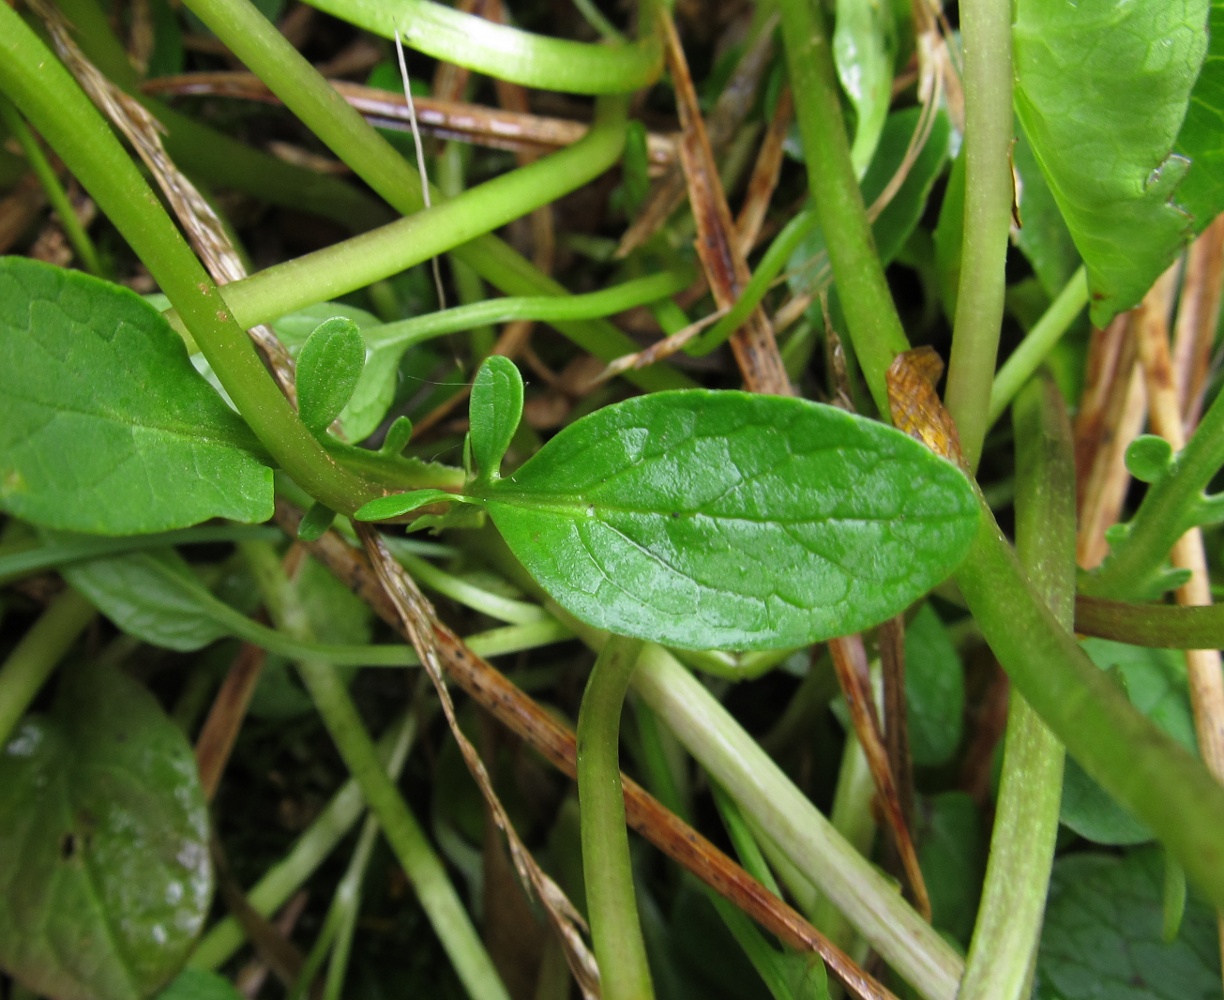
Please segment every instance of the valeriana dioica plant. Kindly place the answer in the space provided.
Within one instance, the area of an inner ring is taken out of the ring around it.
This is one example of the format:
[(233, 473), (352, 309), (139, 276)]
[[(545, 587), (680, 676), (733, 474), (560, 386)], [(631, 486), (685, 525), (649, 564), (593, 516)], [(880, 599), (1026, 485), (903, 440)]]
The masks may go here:
[[(130, 94), (143, 82), (95, 0), (66, 0), (57, 11), (0, 7), (0, 184), (10, 189), (28, 166), (61, 215), (82, 188), (107, 224), (67, 229), (85, 270), (130, 279), (142, 265), (157, 297), (25, 254), (0, 257), (0, 581), (7, 585), (0, 685), (0, 970), (21, 989), (56, 998), (233, 995), (220, 970), (248, 936), (291, 993), (567, 997), (566, 958), (586, 991), (617, 1000), (661, 995), (828, 997), (825, 967), (851, 995), (981, 998), (1147, 996), (1218, 994), (1214, 911), (1224, 912), (1224, 798), (1213, 734), (1224, 725), (1219, 664), (1119, 643), (1075, 638), (1073, 585), (1090, 598), (1080, 626), (1173, 649), (1224, 643), (1215, 615), (1154, 605), (1199, 572), (1178, 604), (1208, 596), (1213, 559), (1186, 559), (1185, 532), (1219, 525), (1224, 407), (1208, 369), (1223, 271), (1224, 6), (1204, 0), (960, 1), (955, 37), (932, 6), (763, 2), (703, 60), (707, 129), (686, 104), (682, 138), (648, 134), (628, 109), (667, 106), (664, 65), (684, 81), (664, 7), (646, 2), (620, 27), (585, 1), (575, 6), (607, 43), (538, 35), (515, 25), (548, 22), (528, 5), (485, 18), (425, 0), (310, 0), (371, 50), (399, 34), (426, 75), (437, 62), (498, 79), (502, 101), (531, 105), (524, 87), (595, 98), (583, 137), (548, 155), (518, 137), (541, 123), (482, 107), (453, 113), (522, 155), (518, 166), (451, 147), (436, 156), (446, 192), (425, 209), (419, 176), (392, 136), (372, 128), (248, 0), (185, 0), (192, 17), (155, 2), (149, 76), (178, 87), (266, 87), (366, 188), (277, 160), (154, 98), (139, 98), (169, 129), (163, 144), (186, 177), (339, 222), (352, 232), (220, 286), (76, 78), (87, 59)], [(488, 736), (481, 800), (442, 730), (393, 778), (435, 703), (421, 685), (407, 723), (384, 710), (409, 690), (384, 669), (421, 665), (450, 674), (544, 758), (577, 775), (577, 798)], [(349, 775), (349, 786), (279, 855), (242, 825), (277, 780), (287, 813)], [(1139, 427), (1138, 380), (1192, 429), (1184, 449), (1141, 435), (1114, 461), (1093, 427)], [(184, 82), (183, 31), (205, 27), (255, 78)], [(614, 366), (620, 381), (598, 379), (574, 355), (613, 361), (640, 348), (641, 335), (686, 334), (687, 360)], [(825, 644), (859, 676), (845, 698), (885, 695), (845, 733)], [(924, 892), (876, 839), (876, 816), (898, 817), (916, 851)], [(1081, 526), (1110, 521), (1108, 558), (1075, 574), (1076, 491)], [(561, 266), (574, 295), (493, 232), (531, 214), (534, 259)], [(1003, 734), (997, 681), (966, 686), (961, 653), (988, 660), (1008, 673), (1011, 704)], [(946, 411), (906, 350), (922, 343), (950, 359)], [(460, 305), (436, 310), (418, 264), (445, 253)], [(371, 815), (340, 883), (320, 869), (365, 805)], [(700, 877), (701, 892), (632, 849), (629, 825)], [(312, 902), (292, 941), (265, 919), (309, 882)], [(738, 864), (689, 826), (712, 805), (724, 817)], [(616, 251), (617, 219), (657, 217), (655, 236)], [(413, 900), (391, 906), (379, 865), (406, 872)], [(754, 351), (790, 380), (751, 392)], [(266, 323), (287, 353), (261, 357), (245, 330)], [(518, 828), (508, 864), (478, 818)], [(747, 262), (689, 253), (693, 228)], [(478, 658), (516, 653), (522, 691)], [(701, 295), (730, 282), (743, 293), (720, 317)], [(739, 59), (732, 37), (770, 44), (776, 60)], [(1103, 953), (1158, 956), (1129, 970), (1099, 963)], [(414, 644), (376, 641), (375, 611)], [(881, 982), (854, 963), (868, 947), (884, 960)], [(516, 895), (515, 872), (531, 885), (546, 922)], [(1133, 512), (1122, 506), (1129, 475), (1146, 487)], [(993, 746), (1003, 740), (1002, 782), (990, 792)], [(594, 961), (576, 916), (557, 884), (585, 911)], [(54, 55), (31, 24), (41, 17), (62, 48)], [(1012, 433), (989, 433), (1014, 399)], [(1022, 341), (995, 377), (998, 346)], [(530, 322), (559, 331), (525, 345)], [(237, 226), (254, 247), (285, 245)], [(230, 917), (211, 911), (219, 879)], [(224, 778), (231, 750), (247, 779)], [(914, 65), (916, 89), (893, 79)]]

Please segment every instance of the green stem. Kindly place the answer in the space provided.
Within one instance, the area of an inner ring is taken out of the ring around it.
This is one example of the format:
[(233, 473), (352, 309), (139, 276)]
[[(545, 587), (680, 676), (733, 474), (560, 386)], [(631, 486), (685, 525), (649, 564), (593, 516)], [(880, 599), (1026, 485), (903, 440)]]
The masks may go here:
[(52, 207), (57, 214), (65, 233), (85, 268), (94, 275), (104, 276), (104, 270), (92, 242), (77, 216), (55, 172), (38, 143), (10, 101), (0, 96), (0, 119), (21, 147), (27, 162), (42, 186)]
[(1224, 604), (1197, 606), (1183, 606), (1106, 601), (1081, 595), (1076, 602), (1075, 629), (1081, 633), (1139, 646), (1170, 649), (1224, 649)]
[(512, 297), (494, 298), (366, 329), (363, 334), (370, 350), (403, 349), (430, 339), (487, 324), (496, 324), (522, 320), (551, 322), (603, 317), (660, 300), (687, 288), (694, 278), (691, 272), (679, 270), (633, 279), (600, 291), (559, 297)]
[(784, 41), (797, 121), (803, 144), (810, 190), (825, 235), (831, 264), (851, 341), (881, 415), (890, 413), (884, 374), (897, 354), (909, 349), (874, 242), (851, 158), (823, 11), (810, 0), (780, 0)]
[[(1059, 823), (1064, 755), (1061, 744), (1019, 692), (1012, 692), (1001, 780), (985, 884), (958, 1000), (1017, 1000), (1028, 995), (1040, 936)], [(1060, 624), (1068, 629), (1072, 625), (1075, 581), (1076, 493), (1071, 428), (1061, 396), (1050, 380), (1031, 381), (1017, 400), (1014, 417), (1017, 443), (1017, 552), (1022, 565)]]
[(654, 995), (635, 896), (619, 764), (619, 730), (624, 698), (643, 645), (641, 640), (611, 636), (598, 655), (583, 697), (577, 726), (577, 777), (580, 807), (583, 869), (592, 939), (599, 968), (602, 996), (608, 1000), (650, 1000)]
[(50, 144), (123, 235), (167, 295), (241, 414), (265, 447), (293, 479), (325, 505), (347, 513), (383, 492), (336, 463), (304, 426), (263, 365), (245, 331), (234, 322), (220, 293), (104, 120), (64, 68), (11, 7), (0, 5), (0, 87)]
[(948, 410), (956, 423), (965, 460), (974, 469), (977, 465), (988, 425), (988, 412), (1003, 312), (1006, 275), (1005, 268), (1013, 194), (1010, 154), (1013, 137), (1011, 31), (1011, 4), (992, 0), (960, 0), (960, 20), (964, 57), (965, 125), (965, 198), (960, 277), (946, 395)]
[(1016, 687), (1091, 777), (1153, 830), (1215, 907), (1224, 907), (1224, 792), (1200, 761), (1137, 711), (1114, 681), (1091, 662), (1034, 591), (983, 500), (980, 526), (969, 552), (954, 577), (985, 638)]
[(1021, 343), (998, 371), (991, 390), (987, 427), (992, 426), (1000, 418), (1022, 387), (1034, 374), (1054, 347), (1088, 303), (1088, 289), (1085, 269), (1081, 266), (1075, 273)]
[(541, 89), (593, 95), (627, 93), (648, 87), (657, 80), (662, 68), (662, 48), (654, 33), (636, 42), (622, 45), (589, 44), (540, 36), (426, 0), (312, 0), (310, 5), (386, 38), (393, 38), (398, 28), (404, 44), (444, 62), (456, 64), (493, 77)]
[[(827, 895), (886, 961), (928, 1000), (954, 1000), (964, 966), (954, 950), (902, 899), (890, 882), (843, 838), (711, 693), (666, 650), (648, 644), (641, 654), (632, 687), (668, 725), (695, 758), (736, 801), (754, 824), (758, 824), (806, 878)], [(585, 641), (598, 641), (593, 632), (578, 629)]]
[(1224, 393), (1217, 395), (1193, 435), (1176, 458), (1170, 470), (1149, 486), (1143, 500), (1122, 537), (1113, 542), (1110, 554), (1099, 569), (1081, 580), (1080, 591), (1089, 596), (1118, 599), (1145, 593), (1148, 583), (1156, 577), (1174, 544), (1188, 529), (1206, 520), (1195, 515), (1202, 514), (1203, 492), (1224, 463)]
[(0, 749), (4, 746), (33, 699), (61, 660), (97, 613), (91, 603), (74, 590), (69, 589), (62, 593), (25, 634), (0, 666)]
[[(444, 868), (412, 812), (387, 774), (343, 680), (332, 666), (303, 661), (298, 664), (299, 673), (335, 745), (383, 830), (390, 846), (411, 881), (422, 907), (469, 994), (477, 1000), (508, 1000), (507, 993)], [(246, 543), (242, 547), (273, 620), (290, 635), (303, 639), (312, 638), (308, 616), (286, 579), (275, 549), (263, 543)]]

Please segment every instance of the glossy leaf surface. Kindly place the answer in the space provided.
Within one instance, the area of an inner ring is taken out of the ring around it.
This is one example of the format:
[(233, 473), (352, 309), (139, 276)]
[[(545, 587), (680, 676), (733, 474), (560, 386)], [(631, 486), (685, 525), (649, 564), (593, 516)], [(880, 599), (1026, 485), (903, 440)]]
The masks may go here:
[(1103, 327), (1113, 315), (1134, 305), (1190, 238), (1193, 220), (1174, 200), (1189, 163), (1173, 151), (1207, 47), (1207, 0), (1119, 3), (1114, 0), (1088, 0), (1072, 5), (1060, 0), (1018, 0), (1014, 31), (1016, 107), (1021, 124), (1088, 269), (1093, 323)]
[(356, 323), (344, 317), (332, 317), (320, 324), (311, 334), (303, 346), (297, 359), (296, 384), (301, 419), (314, 434), (322, 434), (337, 419), (352, 397), (362, 371), (366, 354), (364, 342)]
[(0, 393), (5, 413), (0, 429), (0, 508), (47, 527), (101, 534), (135, 534), (185, 527), (217, 516), (248, 522), (268, 520), (273, 512), (272, 472), (258, 456), (259, 446), (244, 423), (192, 367), (182, 342), (157, 310), (129, 290), (80, 274), (22, 258), (0, 259)]
[(1213, 0), (1209, 17), (1208, 37), (1209, 49), (1193, 91), (1188, 111), (1176, 144), (1176, 152), (1191, 159), (1191, 168), (1178, 193), (1178, 201), (1193, 215), (1195, 232), (1199, 232), (1224, 209), (1224, 124), (1224, 0)]
[(896, 41), (892, 7), (887, 0), (838, 0), (832, 43), (835, 64), (842, 87), (854, 108), (857, 117), (851, 156), (857, 175), (862, 176), (874, 154), (889, 111)]
[(182, 965), (208, 911), (214, 881), (208, 847), (208, 817), (192, 751), (183, 735), (142, 686), (117, 670), (90, 665), (73, 670), (64, 680), (50, 716), (28, 718), (0, 753), (0, 934), (0, 966), (36, 992), (67, 1000), (144, 1000)]
[(470, 491), (482, 500), (514, 554), (559, 603), (583, 621), (612, 631), (688, 648), (756, 649), (799, 645), (869, 627), (897, 612), (949, 574), (965, 552), (978, 520), (972, 489), (960, 470), (898, 431), (827, 406), (796, 399), (732, 392), (686, 391), (653, 394), (601, 409), (566, 428), (514, 474)]

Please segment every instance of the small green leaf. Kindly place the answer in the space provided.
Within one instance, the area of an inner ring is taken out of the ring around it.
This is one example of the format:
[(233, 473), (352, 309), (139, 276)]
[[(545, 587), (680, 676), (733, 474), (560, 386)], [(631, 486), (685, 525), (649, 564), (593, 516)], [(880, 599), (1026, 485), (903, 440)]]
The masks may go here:
[(698, 390), (656, 393), (604, 408), (566, 427), (513, 475), (470, 489), (482, 501), (516, 557), (568, 612), (599, 628), (687, 648), (761, 649), (801, 645), (870, 627), (897, 612), (947, 576), (961, 559), (974, 533), (979, 514), (971, 486), (960, 470), (893, 428), (806, 400), (741, 393)]
[(1174, 456), (1171, 444), (1163, 438), (1153, 435), (1140, 435), (1126, 448), (1125, 463), (1127, 468), (1135, 478), (1142, 482), (1153, 483), (1170, 472), (1174, 461)]
[[(338, 416), (348, 439), (355, 442), (364, 440), (378, 428), (395, 398), (397, 376), (402, 349), (388, 351), (375, 348), (368, 351), (362, 371), (349, 401)], [(298, 355), (307, 340), (321, 322), (339, 316), (352, 320), (361, 331), (368, 331), (380, 325), (378, 317), (364, 310), (343, 303), (325, 302), (310, 306), (274, 321), (273, 329), (292, 354)]]
[(1215, 917), (1203, 903), (1191, 898), (1178, 940), (1171, 943), (1162, 942), (1162, 851), (1148, 847), (1122, 856), (1080, 853), (1060, 858), (1054, 865), (1037, 967), (1037, 998), (1044, 1000), (1215, 1000), (1220, 996), (1220, 956)]
[(382, 445), (379, 450), (382, 454), (392, 456), (400, 456), (410, 441), (413, 428), (411, 420), (407, 417), (401, 415), (394, 420), (387, 431)]
[(454, 501), (459, 499), (456, 494), (436, 489), (425, 489), (381, 497), (368, 502), (355, 512), (354, 519), (360, 521), (378, 521), (400, 516), (430, 504), (443, 501)]
[(1120, 4), (1114, 0), (1084, 0), (1072, 5), (1060, 0), (1017, 0), (1014, 33), (1017, 115), (1086, 265), (1090, 284), (1092, 323), (1102, 328), (1113, 315), (1136, 304), (1193, 234), (1192, 218), (1172, 201), (1189, 163), (1172, 153), (1207, 49), (1207, 0), (1161, 0)]
[(0, 966), (33, 991), (63, 1000), (143, 1000), (164, 984), (183, 963), (206, 916), (213, 888), (208, 815), (191, 746), (143, 687), (118, 670), (92, 665), (68, 671), (51, 715), (28, 718), (0, 753), (0, 926)]
[(942, 622), (928, 603), (905, 628), (905, 677), (907, 726), (913, 762), (919, 766), (935, 766), (948, 762), (961, 740), (965, 695), (963, 666)]
[(147, 533), (186, 527), (217, 516), (247, 522), (268, 520), (273, 514), (273, 473), (258, 456), (262, 451), (248, 428), (193, 368), (182, 342), (158, 311), (128, 289), (28, 259), (9, 257), (0, 260), (0, 391), (5, 417), (0, 426), (0, 508), (34, 523), (67, 530), (112, 535)]
[[(1185, 675), (1184, 660), (1179, 653), (1167, 650), (1147, 649), (1100, 639), (1085, 639), (1081, 645), (1094, 663), (1104, 670), (1116, 670), (1120, 675), (1126, 694), (1133, 704), (1161, 728), (1191, 750), (1197, 747)], [(1140, 843), (1153, 839), (1150, 830), (1119, 805), (1091, 779), (1073, 759), (1068, 758), (1065, 769), (1061, 821), (1081, 836), (1100, 844), (1119, 845)]]
[(303, 346), (297, 359), (296, 384), (301, 419), (314, 434), (323, 434), (352, 398), (364, 365), (366, 353), (364, 341), (356, 323), (344, 317), (334, 317), (326, 320), (314, 330)]
[(517, 428), (522, 415), (524, 392), (522, 377), (513, 362), (501, 355), (490, 355), (480, 367), (472, 386), (470, 406), (470, 442), (478, 481), (492, 481), (499, 476), (501, 462)]
[(297, 537), (303, 541), (309, 542), (316, 541), (330, 528), (336, 516), (336, 512), (320, 503), (313, 503), (298, 525)]
[(72, 586), (85, 595), (96, 607), (122, 630), (152, 644), (179, 651), (197, 650), (231, 633), (229, 626), (215, 614), (217, 601), (173, 549), (133, 553), (90, 561), (63, 567), (62, 572)]
[(894, 59), (896, 43), (892, 9), (888, 0), (838, 0), (832, 44), (836, 68), (842, 87), (856, 112), (856, 124), (851, 156), (857, 176), (862, 177), (872, 160), (890, 109)]

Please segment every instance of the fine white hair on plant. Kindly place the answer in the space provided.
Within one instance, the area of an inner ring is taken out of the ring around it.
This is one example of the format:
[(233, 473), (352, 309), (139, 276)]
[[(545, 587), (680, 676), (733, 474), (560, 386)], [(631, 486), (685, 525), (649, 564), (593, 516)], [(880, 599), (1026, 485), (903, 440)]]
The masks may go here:
[[(418, 168), (421, 180), (423, 201), (426, 208), (431, 208), (431, 198), (423, 147), (418, 125), (403, 45), (401, 40), (400, 31), (396, 28), (394, 38), (398, 63), (409, 114), (409, 120), (415, 148)], [(438, 260), (435, 256), (432, 260), (433, 273), (438, 299), (439, 309), (446, 309), (445, 295)]]

